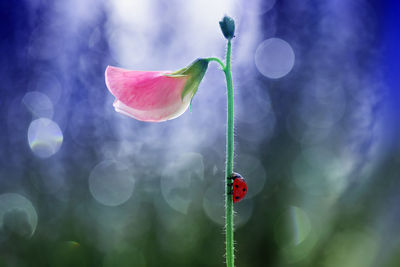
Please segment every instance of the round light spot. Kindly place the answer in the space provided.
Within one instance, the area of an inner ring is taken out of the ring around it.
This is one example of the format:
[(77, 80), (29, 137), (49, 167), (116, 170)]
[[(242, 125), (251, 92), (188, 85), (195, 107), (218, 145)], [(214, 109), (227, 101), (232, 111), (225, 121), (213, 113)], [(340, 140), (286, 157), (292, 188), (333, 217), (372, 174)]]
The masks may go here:
[(30, 201), (26, 198), (21, 195), (14, 193), (6, 193), (1, 195), (0, 196), (0, 228), (2, 232), (9, 233), (14, 233), (24, 237), (31, 237), (36, 229), (38, 217), (35, 209)]
[(31, 122), (28, 131), (28, 142), (31, 149), (33, 153), (37, 156), (41, 158), (47, 158), (55, 154), (60, 148), (63, 141), (63, 135), (61, 130), (59, 126), (53, 121), (49, 119), (45, 118), (41, 118)]
[(133, 192), (134, 186), (134, 180), (132, 174), (129, 170), (127, 166), (119, 162), (110, 160), (107, 160), (100, 163), (94, 167), (90, 174), (89, 179), (89, 188), (92, 195), (98, 202), (104, 205), (109, 206), (117, 206), (122, 204), (126, 202), (131, 196)]
[(269, 78), (280, 78), (286, 75), (290, 72), (294, 65), (295, 59), (295, 55), (293, 50), (291, 46), (285, 41), (281, 39), (277, 38), (271, 38), (262, 42), (258, 47), (255, 54), (255, 62), (256, 66), (260, 73)]
[(33, 91), (35, 92), (30, 92), (26, 93), (22, 100), (22, 101), (26, 107), (32, 114), (34, 116), (38, 118), (43, 117), (51, 119), (53, 115), (53, 105), (51, 101), (48, 96), (42, 93)]
[(283, 248), (300, 245), (308, 236), (311, 230), (311, 224), (308, 216), (300, 207), (291, 206), (287, 211), (283, 213), (277, 221), (275, 227), (275, 238), (278, 244)]
[(202, 154), (194, 153), (184, 153), (177, 160), (168, 165), (165, 169), (161, 178), (161, 192), (166, 202), (174, 209), (186, 215), (189, 206), (192, 200), (192, 192), (193, 188), (191, 188), (193, 182), (193, 178), (199, 178), (202, 180), (204, 176), (204, 167)]
[(307, 257), (314, 247), (318, 240), (318, 234), (312, 227), (310, 220), (307, 213), (299, 207), (292, 206), (280, 216), (276, 222), (274, 229), (275, 238), (281, 249), (281, 254), (285, 261), (289, 263), (295, 263)]

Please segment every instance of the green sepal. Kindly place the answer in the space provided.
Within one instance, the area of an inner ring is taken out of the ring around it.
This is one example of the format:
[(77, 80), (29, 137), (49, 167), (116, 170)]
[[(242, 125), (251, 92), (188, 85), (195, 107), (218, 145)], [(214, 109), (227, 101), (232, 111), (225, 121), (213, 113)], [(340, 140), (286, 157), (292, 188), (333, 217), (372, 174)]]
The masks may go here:
[(192, 64), (188, 66), (170, 74), (165, 75), (171, 77), (183, 77), (187, 76), (189, 78), (188, 79), (183, 90), (181, 94), (181, 99), (183, 100), (189, 93), (191, 100), (197, 91), (201, 81), (203, 78), (208, 67), (209, 60), (200, 58), (200, 59), (195, 60)]

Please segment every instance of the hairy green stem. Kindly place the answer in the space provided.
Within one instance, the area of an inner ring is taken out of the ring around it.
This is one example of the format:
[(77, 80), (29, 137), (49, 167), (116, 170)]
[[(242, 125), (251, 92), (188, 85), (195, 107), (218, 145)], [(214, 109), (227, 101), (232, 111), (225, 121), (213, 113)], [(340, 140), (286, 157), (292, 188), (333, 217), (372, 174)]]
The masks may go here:
[(226, 261), (227, 267), (234, 267), (234, 230), (233, 221), (234, 217), (233, 210), (233, 200), (232, 195), (228, 193), (232, 189), (230, 183), (232, 182), (229, 178), (233, 172), (234, 139), (234, 109), (233, 88), (231, 70), (231, 40), (228, 40), (226, 58), (226, 66), (224, 70), (226, 78), (227, 88), (227, 103), (228, 107), (227, 112), (226, 144), (226, 162), (225, 177), (226, 181), (225, 194), (225, 219), (226, 241)]
[(214, 57), (207, 58), (208, 61), (214, 61), (218, 63), (219, 63), (222, 68), (222, 69), (225, 73), (225, 66), (223, 62), (218, 58)]
[(234, 217), (233, 210), (233, 201), (232, 194), (229, 193), (232, 189), (231, 182), (230, 178), (233, 172), (234, 139), (234, 109), (233, 90), (231, 70), (231, 42), (232, 41), (228, 40), (226, 58), (226, 65), (218, 58), (212, 57), (206, 59), (209, 61), (214, 61), (220, 64), (225, 74), (227, 86), (227, 103), (228, 107), (227, 112), (226, 144), (226, 159), (225, 178), (226, 182), (225, 191), (225, 220), (226, 242), (226, 261), (227, 267), (234, 267), (234, 239), (233, 235), (234, 231), (233, 222)]

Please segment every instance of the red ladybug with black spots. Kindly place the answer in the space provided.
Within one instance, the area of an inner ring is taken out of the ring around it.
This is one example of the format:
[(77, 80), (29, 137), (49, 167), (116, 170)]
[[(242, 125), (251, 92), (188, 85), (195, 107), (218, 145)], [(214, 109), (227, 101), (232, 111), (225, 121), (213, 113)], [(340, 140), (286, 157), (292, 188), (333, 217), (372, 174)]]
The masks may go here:
[(236, 203), (242, 200), (245, 196), (247, 192), (247, 185), (245, 179), (239, 174), (234, 172), (228, 179), (232, 179), (232, 183), (230, 184), (232, 187), (232, 191), (230, 192), (232, 195), (233, 199), (233, 203)]

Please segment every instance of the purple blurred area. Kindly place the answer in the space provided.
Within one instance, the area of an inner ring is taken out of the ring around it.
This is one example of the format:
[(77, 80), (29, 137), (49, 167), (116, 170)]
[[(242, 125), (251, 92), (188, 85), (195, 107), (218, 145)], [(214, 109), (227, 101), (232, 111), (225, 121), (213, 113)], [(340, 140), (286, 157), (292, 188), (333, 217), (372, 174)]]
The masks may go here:
[(236, 32), (233, 41), (232, 67), (235, 93), (235, 170), (244, 176), (248, 184), (248, 196), (235, 206), (236, 266), (400, 267), (399, 217), (400, 169), (399, 117), (400, 5), (397, 1), (339, 0), (312, 1), (268, 0), (197, 0), (185, 1), (137, 0), (83, 1), (15, 0), (0, 2), (0, 185), (0, 266), (224, 266), (223, 208), (226, 102), (224, 75), (217, 64), (211, 64), (189, 110), (177, 119), (162, 123), (147, 123), (134, 120), (115, 112), (112, 106), (113, 98), (105, 86), (104, 71), (108, 65), (137, 70), (176, 70), (186, 66), (197, 58), (214, 56), (224, 58), (226, 44), (217, 23), (226, 13), (236, 20)]

